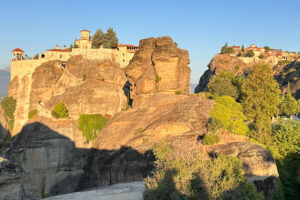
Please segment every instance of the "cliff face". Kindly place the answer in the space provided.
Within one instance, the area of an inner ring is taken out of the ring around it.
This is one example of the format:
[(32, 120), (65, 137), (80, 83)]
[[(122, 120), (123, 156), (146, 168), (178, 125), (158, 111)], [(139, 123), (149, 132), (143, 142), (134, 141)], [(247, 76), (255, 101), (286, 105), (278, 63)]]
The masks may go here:
[(4, 112), (0, 106), (0, 152), (2, 148), (3, 143), (4, 144), (7, 137), (9, 133), (8, 132), (8, 127), (7, 120), (5, 116)]
[(290, 89), (293, 95), (296, 99), (300, 99), (300, 59), (297, 59), (289, 64), (282, 66), (274, 66), (275, 75), (275, 79), (277, 80), (282, 90), (285, 91), (287, 88), (289, 82), (290, 84)]
[(290, 87), (292, 93), (296, 99), (300, 99), (300, 59), (295, 60), (289, 64), (278, 64), (274, 65), (274, 61), (270, 60), (260, 60), (253, 62), (245, 63), (240, 59), (236, 57), (231, 57), (227, 55), (221, 54), (217, 54), (211, 61), (208, 66), (209, 69), (204, 72), (199, 81), (199, 83), (195, 89), (195, 93), (197, 93), (208, 90), (207, 86), (211, 79), (222, 71), (232, 72), (236, 75), (243, 74), (247, 74), (252, 67), (256, 64), (266, 64), (272, 67), (274, 72), (274, 76), (279, 84), (283, 93), (286, 89), (289, 82), (291, 84)]
[(154, 102), (152, 96), (156, 94), (156, 99), (161, 99), (163, 102), (165, 98), (171, 99), (165, 96), (172, 95), (175, 100), (174, 95), (176, 91), (181, 94), (190, 94), (190, 79), (189, 56), (186, 50), (179, 49), (170, 37), (161, 37), (159, 38), (149, 38), (140, 41), (139, 50), (134, 56), (129, 65), (125, 68), (125, 72), (131, 85), (131, 91), (130, 96), (133, 100), (133, 107), (147, 106), (158, 101)]
[(51, 118), (51, 112), (54, 106), (59, 102), (63, 102), (66, 106), (72, 119), (77, 119), (80, 114), (106, 114), (113, 115), (127, 106), (127, 99), (123, 91), (123, 87), (127, 81), (124, 72), (119, 67), (119, 65), (109, 60), (88, 60), (84, 59), (80, 56), (75, 56), (68, 60), (66, 64), (58, 61), (51, 61), (44, 63), (36, 69), (32, 75), (27, 75), (21, 78), (15, 77), (11, 82), (9, 86), (9, 96), (13, 96), (17, 101), (17, 107), (15, 113), (15, 126), (13, 135), (19, 132), (28, 119), (28, 112), (37, 108), (39, 115)]

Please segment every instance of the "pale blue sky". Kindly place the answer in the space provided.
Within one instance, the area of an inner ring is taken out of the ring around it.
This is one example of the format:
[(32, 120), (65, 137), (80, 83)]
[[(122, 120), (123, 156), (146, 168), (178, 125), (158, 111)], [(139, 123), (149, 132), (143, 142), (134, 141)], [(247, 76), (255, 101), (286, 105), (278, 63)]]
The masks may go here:
[(300, 51), (300, 1), (294, 0), (253, 0), (249, 1), (239, 0), (181, 0), (154, 0), (150, 1), (134, 0), (123, 1), (119, 0), (112, 1), (88, 0), (53, 0), (49, 1), (35, 0), (5, 0), (1, 0), (0, 13), (0, 28), (1, 32), (0, 43), (0, 68), (10, 66), (11, 50), (17, 47), (23, 49), (29, 57), (53, 47), (57, 44), (61, 46), (65, 44), (69, 46), (74, 40), (80, 36), (80, 30), (85, 29), (91, 30), (92, 34), (99, 28), (106, 30), (110, 26), (116, 30), (120, 43), (127, 43), (138, 44), (139, 40), (147, 37), (170, 36), (178, 43), (179, 47), (189, 51), (192, 71), (191, 82), (196, 83), (207, 68), (207, 64), (226, 42), (233, 46), (243, 44), (247, 46), (252, 43), (262, 46), (268, 45), (274, 48), (279, 48), (285, 50)]

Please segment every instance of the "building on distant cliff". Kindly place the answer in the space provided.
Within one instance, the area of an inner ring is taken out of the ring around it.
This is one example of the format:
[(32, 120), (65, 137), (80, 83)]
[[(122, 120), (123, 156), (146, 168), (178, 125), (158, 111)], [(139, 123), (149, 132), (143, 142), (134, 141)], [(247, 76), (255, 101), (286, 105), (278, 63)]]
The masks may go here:
[(92, 38), (90, 35), (90, 31), (86, 30), (82, 30), (80, 39), (76, 39), (74, 43), (74, 48), (70, 49), (65, 46), (61, 50), (58, 45), (53, 49), (49, 49), (42, 53), (38, 54), (33, 58), (24, 57), (24, 51), (18, 48), (17, 48), (12, 51), (11, 74), (11, 81), (17, 75), (21, 77), (27, 74), (30, 74), (34, 72), (35, 68), (39, 66), (43, 63), (52, 60), (59, 60), (65, 62), (73, 56), (81, 55), (86, 59), (97, 60), (110, 59), (120, 64), (120, 67), (123, 68), (127, 66), (134, 55), (138, 49), (138, 46), (133, 45), (129, 44), (118, 44), (118, 48), (107, 49), (109, 48), (103, 48), (102, 44), (98, 49), (92, 48)]
[[(232, 57), (237, 57), (243, 61), (243, 62), (248, 63), (255, 61), (257, 61), (263, 59), (268, 61), (272, 61), (272, 63), (276, 64), (281, 60), (293, 60), (300, 56), (300, 55), (294, 52), (283, 51), (278, 49), (266, 49), (262, 47), (257, 47), (256, 45), (252, 44), (250, 46), (244, 49), (244, 51), (241, 50), (240, 46), (229, 46), (231, 47), (228, 47), (232, 49), (232, 53), (227, 54)], [(245, 54), (250, 51), (253, 51), (254, 55), (253, 57), (245, 57)]]

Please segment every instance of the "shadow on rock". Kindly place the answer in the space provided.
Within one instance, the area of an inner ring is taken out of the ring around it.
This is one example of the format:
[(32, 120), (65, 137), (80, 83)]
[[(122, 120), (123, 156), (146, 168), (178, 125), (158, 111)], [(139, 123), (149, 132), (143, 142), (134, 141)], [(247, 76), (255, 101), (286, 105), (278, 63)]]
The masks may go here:
[(154, 159), (152, 152), (141, 153), (129, 147), (123, 147), (118, 150), (104, 150), (76, 148), (73, 141), (43, 124), (38, 122), (34, 122), (25, 126), (15, 139), (8, 150), (5, 153), (5, 157), (9, 159), (12, 163), (19, 167), (22, 173), (21, 179), (21, 183), (24, 188), (26, 195), (31, 199), (38, 199), (44, 197), (84, 190), (85, 189), (122, 182), (137, 181), (142, 180), (152, 168), (152, 164)]

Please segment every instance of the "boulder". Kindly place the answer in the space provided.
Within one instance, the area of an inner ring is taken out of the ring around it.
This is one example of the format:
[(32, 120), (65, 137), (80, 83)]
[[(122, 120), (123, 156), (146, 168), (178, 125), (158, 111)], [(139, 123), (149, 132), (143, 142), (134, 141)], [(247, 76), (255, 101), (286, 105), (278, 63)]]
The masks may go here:
[[(188, 52), (177, 47), (177, 46), (170, 37), (160, 37), (158, 38), (149, 38), (141, 40), (139, 45), (139, 49), (132, 59), (129, 65), (125, 69), (126, 76), (131, 84), (131, 89), (130, 98), (133, 99), (133, 107), (137, 107), (148, 106), (147, 102), (152, 102), (148, 98), (158, 93), (164, 94), (168, 98), (177, 98), (174, 96), (176, 91), (181, 94), (190, 94), (190, 78), (189, 78), (191, 70), (189, 67), (189, 57)], [(158, 102), (159, 98), (155, 98)]]
[(4, 158), (0, 157), (0, 199), (3, 200), (30, 200), (26, 196), (23, 186), (21, 183), (21, 179), (22, 173), (20, 169), (13, 164), (8, 160)]
[(255, 184), (259, 192), (263, 192), (266, 200), (271, 200), (273, 194), (277, 189), (278, 179), (279, 177), (275, 161), (272, 156), (271, 153), (264, 148), (256, 144), (251, 143), (247, 142), (233, 142), (228, 144), (218, 145), (213, 147), (209, 150), (209, 154), (213, 157), (220, 155), (228, 155), (236, 157), (240, 159), (243, 163), (243, 168), (245, 175), (246, 180)]

